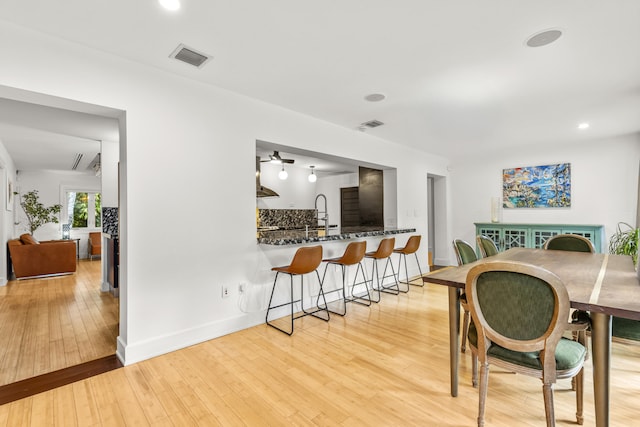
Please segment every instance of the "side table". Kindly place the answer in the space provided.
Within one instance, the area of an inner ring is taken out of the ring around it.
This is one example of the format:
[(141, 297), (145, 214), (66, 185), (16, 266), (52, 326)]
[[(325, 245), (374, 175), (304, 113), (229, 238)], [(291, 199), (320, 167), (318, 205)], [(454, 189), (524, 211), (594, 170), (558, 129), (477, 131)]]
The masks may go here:
[(62, 240), (71, 240), (75, 241), (76, 247), (76, 258), (79, 259), (79, 252), (80, 238), (68, 238)]

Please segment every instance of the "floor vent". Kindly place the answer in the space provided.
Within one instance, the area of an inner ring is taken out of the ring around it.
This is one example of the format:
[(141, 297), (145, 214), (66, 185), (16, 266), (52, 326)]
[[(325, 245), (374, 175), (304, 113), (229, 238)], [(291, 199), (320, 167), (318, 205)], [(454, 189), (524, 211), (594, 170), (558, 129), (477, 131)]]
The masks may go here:
[(185, 44), (181, 44), (171, 53), (170, 57), (186, 63), (193, 66), (200, 68), (206, 64), (211, 58), (209, 55), (204, 54), (184, 45)]

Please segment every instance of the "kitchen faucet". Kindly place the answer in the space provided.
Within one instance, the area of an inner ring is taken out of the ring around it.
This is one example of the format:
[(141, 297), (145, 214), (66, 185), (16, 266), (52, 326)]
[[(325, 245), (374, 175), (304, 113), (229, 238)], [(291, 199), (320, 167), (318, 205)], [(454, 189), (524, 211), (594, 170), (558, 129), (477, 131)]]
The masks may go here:
[[(329, 223), (329, 218), (327, 208), (327, 200), (325, 195), (321, 193), (316, 196), (315, 201), (315, 205), (317, 221), (324, 221), (325, 234), (326, 233), (328, 233)], [(321, 198), (324, 200), (324, 211), (320, 211), (318, 208), (318, 199)], [(321, 217), (320, 217), (321, 212), (325, 216)]]

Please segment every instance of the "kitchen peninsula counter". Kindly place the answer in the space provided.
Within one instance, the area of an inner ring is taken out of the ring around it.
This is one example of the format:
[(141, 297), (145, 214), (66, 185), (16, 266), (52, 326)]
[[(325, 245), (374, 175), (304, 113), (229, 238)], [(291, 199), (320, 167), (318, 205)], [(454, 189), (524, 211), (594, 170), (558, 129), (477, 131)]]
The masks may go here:
[(326, 235), (324, 229), (309, 229), (309, 231), (297, 229), (291, 230), (279, 230), (257, 231), (257, 243), (269, 245), (290, 245), (353, 239), (360, 238), (391, 235), (416, 232), (416, 228), (391, 228), (369, 227), (346, 227), (341, 229), (329, 229)]

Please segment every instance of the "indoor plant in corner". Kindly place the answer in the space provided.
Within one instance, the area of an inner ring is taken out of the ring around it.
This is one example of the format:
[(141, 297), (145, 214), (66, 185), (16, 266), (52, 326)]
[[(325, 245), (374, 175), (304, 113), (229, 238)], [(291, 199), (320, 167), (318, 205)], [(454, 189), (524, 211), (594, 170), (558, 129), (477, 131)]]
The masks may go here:
[(617, 226), (617, 230), (612, 236), (609, 243), (609, 254), (631, 255), (634, 265), (637, 265), (638, 253), (638, 243), (640, 232), (640, 228), (636, 228), (624, 222), (620, 222)]
[[(58, 216), (61, 210), (61, 205), (57, 204), (49, 207), (46, 207), (39, 201), (38, 190), (32, 190), (22, 195), (21, 198), (20, 204), (27, 218), (29, 231), (31, 235), (41, 226), (48, 223), (59, 223)], [(13, 193), (16, 195), (19, 193), (15, 192)]]

